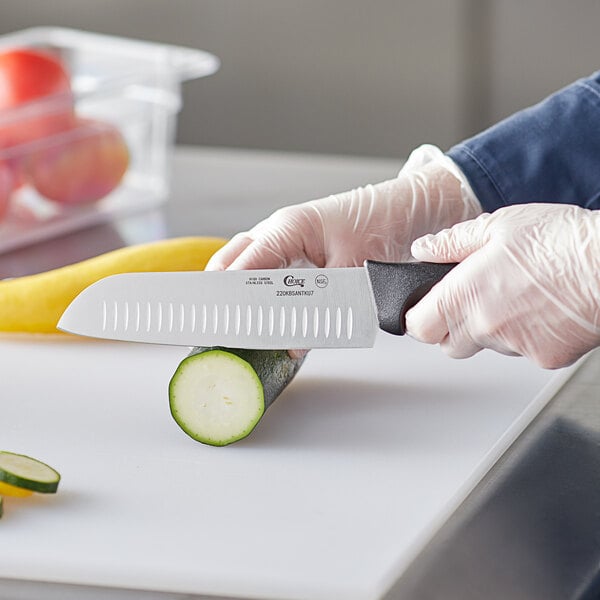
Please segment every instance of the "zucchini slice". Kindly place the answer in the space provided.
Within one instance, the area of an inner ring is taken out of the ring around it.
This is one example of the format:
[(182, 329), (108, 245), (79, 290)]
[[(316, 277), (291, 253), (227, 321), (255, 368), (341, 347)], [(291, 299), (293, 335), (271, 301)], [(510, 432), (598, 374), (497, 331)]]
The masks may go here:
[(42, 493), (56, 493), (60, 479), (60, 474), (55, 470), (46, 464), (27, 456), (5, 451), (0, 451), (0, 481), (13, 486)]
[(304, 358), (291, 358), (286, 350), (252, 350), (217, 347), (197, 347), (180, 363), (170, 382), (169, 389), (170, 410), (174, 419), (184, 432), (197, 441), (214, 446), (224, 446), (240, 440), (248, 436), (262, 418), (266, 410), (289, 384), (301, 366)]

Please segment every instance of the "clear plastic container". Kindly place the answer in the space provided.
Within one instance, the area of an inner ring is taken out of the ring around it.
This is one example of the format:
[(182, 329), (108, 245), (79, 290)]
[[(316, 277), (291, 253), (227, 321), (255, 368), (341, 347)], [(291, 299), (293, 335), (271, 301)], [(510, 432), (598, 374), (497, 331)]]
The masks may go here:
[[(94, 224), (119, 215), (153, 207), (165, 201), (169, 191), (169, 161), (174, 142), (177, 114), (181, 107), (181, 82), (210, 75), (218, 69), (219, 61), (214, 55), (198, 50), (59, 28), (32, 28), (0, 37), (0, 52), (23, 48), (40, 50), (58, 58), (70, 75), (70, 92), (56, 94), (0, 111), (0, 205), (9, 196), (8, 207), (4, 215), (0, 215), (0, 252), (12, 249)], [(72, 113), (74, 120), (64, 127), (60, 121)], [(38, 133), (40, 123), (54, 125)], [(36, 135), (14, 136), (14, 132), (32, 132)], [(96, 178), (86, 186), (85, 177)]]

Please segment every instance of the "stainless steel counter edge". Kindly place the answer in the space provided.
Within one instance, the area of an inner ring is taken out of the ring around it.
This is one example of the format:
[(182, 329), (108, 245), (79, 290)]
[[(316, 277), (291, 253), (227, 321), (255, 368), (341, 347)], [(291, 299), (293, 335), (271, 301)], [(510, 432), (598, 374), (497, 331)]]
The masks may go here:
[(138, 590), (131, 590), (92, 586), (87, 586), (49, 582), (27, 582), (4, 579), (0, 579), (0, 600), (54, 600), (237, 600), (230, 598), (183, 594), (168, 592), (161, 592)]

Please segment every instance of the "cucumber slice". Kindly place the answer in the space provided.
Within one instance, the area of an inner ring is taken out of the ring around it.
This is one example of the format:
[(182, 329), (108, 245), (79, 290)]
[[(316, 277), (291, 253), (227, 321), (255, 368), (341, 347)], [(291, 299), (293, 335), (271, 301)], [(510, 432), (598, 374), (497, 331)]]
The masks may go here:
[(60, 474), (48, 465), (30, 457), (5, 451), (0, 451), (0, 481), (4, 482), (10, 485), (42, 493), (56, 493), (60, 479)]
[(291, 358), (286, 350), (246, 350), (217, 347), (207, 348), (200, 347), (194, 349), (190, 355), (181, 362), (171, 380), (169, 387), (169, 394), (171, 414), (182, 430), (195, 440), (209, 445), (220, 446), (231, 444), (248, 436), (263, 416), (265, 411), (292, 380), (305, 358)]

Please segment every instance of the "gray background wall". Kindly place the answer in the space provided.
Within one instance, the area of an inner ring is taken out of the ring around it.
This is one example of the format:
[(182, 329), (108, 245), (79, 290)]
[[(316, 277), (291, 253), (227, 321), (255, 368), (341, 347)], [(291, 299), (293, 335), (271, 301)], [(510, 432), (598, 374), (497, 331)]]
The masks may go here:
[(58, 25), (202, 48), (218, 55), (224, 64), (216, 76), (186, 84), (178, 137), (181, 143), (376, 156), (403, 157), (415, 146), (426, 141), (446, 147), (542, 97), (573, 80), (600, 68), (600, 43), (597, 33), (600, 20), (600, 2), (594, 0), (351, 0), (0, 0), (0, 33), (37, 25)]

